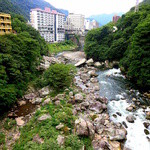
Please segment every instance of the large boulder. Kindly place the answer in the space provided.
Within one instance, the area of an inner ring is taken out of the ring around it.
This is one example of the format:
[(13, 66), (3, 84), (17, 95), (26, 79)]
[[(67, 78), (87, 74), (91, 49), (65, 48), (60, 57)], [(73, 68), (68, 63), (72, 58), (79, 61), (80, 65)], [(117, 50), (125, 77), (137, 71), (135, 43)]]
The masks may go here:
[(90, 104), (89, 109), (93, 111), (98, 113), (102, 113), (104, 111), (102, 110), (108, 109), (106, 108), (108, 107), (103, 104), (97, 101), (94, 101), (94, 102)]
[(80, 118), (76, 120), (75, 123), (75, 132), (77, 135), (84, 136), (91, 136), (89, 137), (93, 138), (95, 133), (95, 129), (93, 125), (90, 121), (87, 121), (81, 118)]
[(109, 129), (105, 129), (105, 131), (106, 131), (108, 136), (111, 141), (121, 141), (126, 139), (127, 132), (124, 128), (122, 129), (117, 129), (110, 127)]
[(82, 65), (85, 64), (86, 60), (85, 58), (83, 59), (81, 59), (77, 64), (76, 62), (75, 66), (78, 67)]
[(94, 62), (92, 58), (88, 60), (87, 59), (86, 64), (89, 66), (93, 65)]

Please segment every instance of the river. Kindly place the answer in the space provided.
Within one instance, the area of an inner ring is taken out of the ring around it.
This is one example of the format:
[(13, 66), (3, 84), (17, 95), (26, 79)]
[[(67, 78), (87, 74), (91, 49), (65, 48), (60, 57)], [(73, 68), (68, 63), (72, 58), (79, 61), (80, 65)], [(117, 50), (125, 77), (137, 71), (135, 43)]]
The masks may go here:
[[(140, 96), (139, 97), (139, 92), (135, 90), (130, 90), (128, 84), (128, 83), (125, 79), (125, 77), (121, 74), (120, 69), (110, 69), (108, 70), (102, 71), (98, 71), (98, 77), (100, 85), (100, 96), (107, 97), (109, 101), (108, 106), (108, 110), (110, 117), (110, 119), (114, 121), (114, 122), (118, 122), (122, 123), (123, 121), (127, 123), (128, 128), (126, 128), (128, 133), (127, 135), (127, 139), (125, 143), (125, 146), (133, 150), (142, 150), (144, 147), (144, 150), (150, 150), (150, 141), (148, 140), (148, 136), (150, 139), (150, 135), (146, 135), (144, 132), (145, 127), (144, 127), (143, 123), (146, 122), (150, 123), (150, 121), (146, 120), (144, 111), (141, 107), (134, 112), (130, 112), (125, 109), (132, 103), (132, 99), (133, 97), (138, 98), (141, 102), (142, 100)], [(136, 119), (134, 123), (131, 123), (127, 122), (126, 117), (131, 114), (135, 116)], [(113, 115), (117, 113), (115, 112), (118, 112), (122, 114), (122, 116), (117, 115), (116, 119)], [(150, 133), (150, 125), (148, 129)]]

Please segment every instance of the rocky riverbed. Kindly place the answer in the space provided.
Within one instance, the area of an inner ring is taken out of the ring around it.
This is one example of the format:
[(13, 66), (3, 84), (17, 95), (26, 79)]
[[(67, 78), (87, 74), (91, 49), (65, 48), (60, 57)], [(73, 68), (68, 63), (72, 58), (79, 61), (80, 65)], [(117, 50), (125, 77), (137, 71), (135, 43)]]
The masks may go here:
[[(123, 120), (116, 120), (113, 118), (121, 118), (123, 114), (118, 109), (115, 115), (114, 111), (109, 111), (117, 105), (115, 105), (109, 109), (113, 101), (110, 102), (110, 99), (106, 95), (100, 94), (101, 88), (101, 79), (99, 79), (98, 67), (104, 66), (109, 68), (117, 65), (117, 62), (110, 63), (107, 61), (103, 63), (98, 62), (94, 62), (92, 59), (86, 60), (84, 52), (64, 52), (54, 57), (49, 57), (45, 56), (38, 69), (46, 70), (51, 64), (59, 63), (63, 63), (65, 64), (69, 63), (73, 64), (78, 67), (76, 75), (74, 79), (74, 83), (76, 87), (75, 91), (69, 93), (69, 99), (68, 103), (71, 103), (73, 106), (73, 113), (77, 118), (75, 121), (74, 133), (77, 135), (90, 137), (92, 141), (92, 145), (94, 150), (102, 149), (103, 150), (121, 150), (130, 149), (130, 145), (124, 146), (124, 144), (130, 133), (126, 133), (133, 131), (127, 130), (128, 124)], [(32, 117), (37, 109), (40, 109), (41, 106), (48, 104), (52, 102), (56, 105), (60, 104), (60, 99), (65, 98), (65, 93), (57, 95), (55, 98), (47, 97), (51, 91), (48, 87), (44, 87), (44, 88), (37, 91), (31, 88), (28, 92), (22, 99), (18, 101), (18, 106), (14, 107), (8, 114), (8, 118), (15, 118), (17, 125), (16, 129), (8, 132), (4, 130), (3, 131), (6, 135), (6, 145), (10, 150), (13, 144), (20, 136), (19, 128), (26, 125), (26, 124)], [(123, 106), (129, 112), (136, 110), (136, 106), (132, 104)], [(134, 123), (136, 117), (131, 114), (126, 117), (127, 122)], [(60, 134), (57, 139), (59, 144), (63, 144), (65, 137)], [(47, 113), (39, 118), (39, 121), (47, 119), (51, 117)], [(145, 124), (146, 128), (143, 132), (145, 131), (149, 135), (149, 129), (150, 125), (148, 121)], [(150, 116), (150, 111), (145, 109), (145, 115)], [(59, 129), (63, 127), (63, 124), (60, 124), (57, 128)], [(111, 74), (106, 74), (107, 78), (110, 78)], [(41, 141), (41, 138), (35, 137), (37, 139)], [(136, 99), (135, 103), (139, 104)], [(122, 96), (122, 100), (126, 101), (125, 100)]]

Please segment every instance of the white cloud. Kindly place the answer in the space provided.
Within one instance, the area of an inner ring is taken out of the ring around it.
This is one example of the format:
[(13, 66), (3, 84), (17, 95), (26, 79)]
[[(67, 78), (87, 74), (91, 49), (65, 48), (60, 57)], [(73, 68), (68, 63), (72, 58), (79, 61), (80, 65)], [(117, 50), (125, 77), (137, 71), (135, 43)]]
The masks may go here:
[[(107, 14), (112, 13), (126, 12), (130, 10), (131, 7), (135, 6), (136, 2), (136, 0), (45, 0), (57, 8), (60, 8), (68, 10), (69, 12), (78, 13), (84, 14), (86, 17), (93, 15), (107, 13)], [(139, 0), (140, 2), (143, 0)]]

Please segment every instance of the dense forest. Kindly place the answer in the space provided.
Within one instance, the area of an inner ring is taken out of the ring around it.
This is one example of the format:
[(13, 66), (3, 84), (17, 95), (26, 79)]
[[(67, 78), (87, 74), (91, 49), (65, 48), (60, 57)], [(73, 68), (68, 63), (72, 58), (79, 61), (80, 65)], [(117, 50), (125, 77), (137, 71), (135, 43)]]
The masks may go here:
[(42, 55), (47, 54), (48, 50), (47, 44), (46, 43), (44, 39), (40, 36), (39, 32), (32, 28), (31, 26), (27, 25), (23, 17), (18, 15), (14, 15), (13, 17), (12, 15), (12, 27), (15, 32), (16, 30), (16, 34), (12, 34), (8, 35), (0, 36), (0, 88), (0, 111), (6, 108), (6, 106), (9, 107), (15, 102), (17, 98), (22, 96), (27, 87), (28, 83), (34, 78), (35, 78), (37, 74), (37, 70), (36, 68), (39, 63), (41, 58), (42, 58)]
[(48, 7), (52, 9), (56, 10), (61, 13), (65, 13), (63, 14), (68, 15), (68, 11), (67, 10), (59, 9), (56, 8), (49, 3), (43, 0), (0, 0), (0, 12), (11, 13), (9, 12), (17, 14), (24, 16), (26, 20), (29, 20), (30, 14), (30, 9), (37, 8), (45, 9), (43, 8)]
[[(89, 31), (86, 37), (85, 44), (85, 51), (88, 57), (92, 57), (95, 61), (103, 61), (107, 60), (111, 61), (115, 60), (120, 61), (120, 66), (123, 72), (127, 75), (129, 79), (135, 83), (138, 87), (142, 88), (142, 90), (148, 90), (150, 86), (150, 55), (149, 51), (150, 47), (150, 9), (149, 0), (143, 2), (139, 8), (139, 12), (134, 12), (134, 8), (133, 8), (127, 13), (120, 18), (116, 24), (115, 24), (111, 22), (108, 24), (98, 29), (96, 29)], [(113, 27), (116, 26), (115, 28)]]

